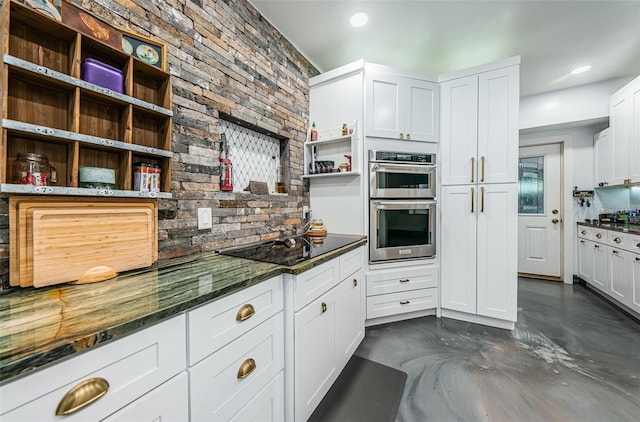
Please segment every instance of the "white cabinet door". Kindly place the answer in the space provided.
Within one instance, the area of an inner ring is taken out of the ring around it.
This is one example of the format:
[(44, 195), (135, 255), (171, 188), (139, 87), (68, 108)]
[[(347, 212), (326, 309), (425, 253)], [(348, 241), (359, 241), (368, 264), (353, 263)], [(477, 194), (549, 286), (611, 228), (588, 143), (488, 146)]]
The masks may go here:
[(478, 183), (516, 183), (518, 179), (519, 115), (519, 66), (514, 66), (479, 74), (478, 90), (478, 99)]
[(608, 264), (609, 266), (609, 256), (608, 258), (610, 248), (602, 244), (595, 243), (593, 246), (593, 272), (592, 285), (602, 291), (608, 294), (610, 290), (609, 271)]
[(443, 185), (457, 185), (473, 183), (477, 183), (477, 165), (476, 161), (477, 151), (478, 123), (478, 77), (474, 75), (445, 82), (441, 84), (441, 160), (442, 164), (438, 169), (441, 175)]
[(444, 210), (441, 214), (441, 292), (442, 308), (475, 314), (476, 310), (476, 242), (477, 220), (476, 216), (477, 206), (477, 186), (442, 186), (441, 209)]
[(629, 301), (629, 306), (635, 311), (640, 313), (640, 255), (633, 254), (632, 257), (631, 282), (631, 289)]
[(618, 249), (610, 248), (609, 259), (609, 266), (610, 294), (612, 298), (626, 305), (629, 305), (630, 289), (630, 277), (632, 269), (632, 263), (633, 255), (629, 252)]
[(336, 338), (335, 342), (336, 346), (336, 364), (338, 368), (344, 367), (353, 354), (364, 337), (364, 311), (363, 307), (364, 283), (364, 270), (361, 269), (350, 276), (345, 278), (337, 287), (336, 314), (336, 321), (337, 323), (335, 331)]
[(610, 111), (611, 159), (612, 171), (612, 184), (623, 184), (625, 179), (629, 178), (630, 172), (629, 165), (630, 135), (630, 102), (626, 90), (622, 89), (611, 96)]
[(594, 157), (595, 161), (594, 184), (597, 188), (600, 184), (603, 186), (609, 185), (612, 181), (611, 170), (611, 139), (609, 135), (609, 130), (608, 128), (594, 135)]
[(404, 118), (404, 125), (405, 139), (417, 141), (426, 141), (437, 142), (439, 134), (439, 88), (437, 83), (415, 79), (405, 78), (402, 88), (402, 104), (401, 111)]
[(592, 284), (593, 282), (593, 252), (594, 254), (593, 242), (588, 241), (584, 240), (580, 240), (578, 245), (579, 249), (579, 277), (586, 282)]
[(517, 211), (517, 183), (479, 185), (478, 216), (477, 267), (477, 313), (484, 316), (516, 322), (517, 312), (517, 234), (518, 230)]
[(284, 421), (284, 379), (283, 372), (280, 372), (268, 385), (255, 395), (246, 397), (247, 403), (239, 412), (229, 419), (230, 422), (248, 422), (252, 421), (261, 422), (280, 422)]
[(630, 106), (631, 110), (630, 123), (631, 127), (629, 156), (630, 160), (630, 177), (633, 183), (637, 183), (640, 182), (640, 159), (637, 158), (640, 157), (640, 78), (637, 78), (632, 82), (630, 96)]
[(156, 421), (169, 422), (180, 422), (187, 421), (189, 417), (189, 408), (188, 395), (189, 389), (187, 372), (184, 372), (176, 377), (158, 387), (149, 393), (130, 404), (105, 420), (105, 422), (128, 422), (132, 421), (141, 422), (145, 421), (152, 422)]
[(295, 396), (295, 421), (306, 421), (329, 389), (336, 377), (337, 366), (335, 355), (336, 297), (335, 288), (328, 292), (311, 303), (295, 314), (294, 343), (295, 365), (294, 374)]
[(366, 72), (366, 87), (365, 91), (366, 103), (365, 115), (366, 127), (365, 135), (371, 137), (378, 137), (398, 139), (403, 126), (401, 110), (401, 90), (402, 78), (391, 74), (371, 72)]

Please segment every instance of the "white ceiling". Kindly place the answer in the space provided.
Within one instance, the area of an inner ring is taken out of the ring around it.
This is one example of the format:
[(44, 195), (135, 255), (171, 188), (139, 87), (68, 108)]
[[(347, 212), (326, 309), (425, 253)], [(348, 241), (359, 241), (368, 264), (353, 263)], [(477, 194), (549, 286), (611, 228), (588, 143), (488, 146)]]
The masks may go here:
[[(248, 0), (322, 72), (361, 59), (368, 61), (436, 75), (521, 54), (521, 95), (525, 96), (620, 77), (640, 75), (640, 0), (577, 0), (567, 1), (545, 0), (474, 0), (470, 1), (394, 0), (353, 1), (348, 0)], [(349, 15), (356, 10), (366, 10), (369, 15), (369, 23), (360, 29), (349, 26)], [(592, 65), (592, 70), (578, 75), (569, 75), (570, 70), (586, 64)]]

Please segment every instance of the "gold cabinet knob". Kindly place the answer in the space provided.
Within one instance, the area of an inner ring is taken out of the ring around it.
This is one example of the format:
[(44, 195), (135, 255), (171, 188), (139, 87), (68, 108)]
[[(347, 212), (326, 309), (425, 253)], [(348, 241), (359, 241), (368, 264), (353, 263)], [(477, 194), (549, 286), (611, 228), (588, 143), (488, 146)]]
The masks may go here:
[(584, 230), (582, 230), (581, 233), (582, 235), (586, 235), (587, 232)]
[(240, 308), (237, 313), (236, 318), (237, 321), (244, 321), (248, 319), (254, 315), (255, 311), (254, 307), (250, 304), (245, 304), (240, 307)]
[(620, 242), (621, 244), (621, 238), (619, 237), (617, 237), (613, 239), (615, 243), (619, 244)]
[(69, 390), (63, 397), (59, 403), (55, 412), (56, 416), (62, 416), (71, 414), (87, 406), (106, 394), (109, 389), (109, 384), (104, 378), (92, 378), (81, 382)]
[(594, 236), (599, 239), (602, 238), (602, 234), (598, 233)]
[(238, 370), (237, 377), (239, 379), (243, 379), (249, 376), (256, 368), (256, 364), (254, 359), (250, 358), (248, 358), (241, 364)]
[(409, 140), (411, 139), (411, 137), (409, 133), (406, 134), (406, 139)]
[(356, 287), (357, 287), (358, 283), (358, 280), (354, 278), (353, 281), (353, 286)]
[(400, 139), (404, 139), (404, 137), (403, 133), (400, 133), (399, 136)]

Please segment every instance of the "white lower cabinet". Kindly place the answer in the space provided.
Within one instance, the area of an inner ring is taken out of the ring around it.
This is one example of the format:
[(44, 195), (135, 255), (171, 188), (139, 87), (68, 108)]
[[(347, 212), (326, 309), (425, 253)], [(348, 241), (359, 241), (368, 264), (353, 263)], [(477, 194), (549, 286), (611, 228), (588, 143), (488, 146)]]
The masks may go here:
[(106, 422), (183, 422), (189, 420), (189, 391), (188, 376), (185, 371), (176, 377), (168, 381), (111, 416), (104, 420)]
[(592, 285), (603, 292), (608, 294), (610, 291), (610, 284), (609, 277), (610, 279), (609, 266), (609, 247), (603, 244), (594, 243), (593, 244), (593, 281)]
[(580, 278), (589, 283), (593, 283), (593, 242), (587, 240), (579, 239), (578, 244), (579, 255), (578, 274)]
[[(285, 330), (289, 334), (285, 342), (286, 357), (285, 376), (285, 421), (306, 421), (328, 391), (364, 337), (364, 249), (360, 247), (297, 276), (291, 275), (285, 281), (285, 319), (292, 325)], [(316, 279), (325, 289), (311, 289), (310, 279)]]
[(631, 281), (630, 274), (632, 270), (632, 253), (619, 249), (610, 248), (609, 258), (610, 282), (610, 295), (615, 299), (625, 304), (629, 304), (631, 285)]
[[(0, 387), (0, 418), (3, 422), (16, 421), (52, 421), (61, 419), (55, 412), (64, 396), (74, 395), (75, 387), (85, 382), (84, 390), (95, 391), (106, 381), (108, 388), (106, 394), (92, 401), (85, 397), (80, 402), (76, 402), (64, 419), (70, 421), (100, 421), (133, 403), (150, 401), (157, 403), (164, 390), (165, 386), (154, 389), (186, 369), (185, 327), (185, 316), (180, 315), (108, 344), (104, 345)], [(158, 409), (143, 403), (138, 410), (132, 410), (139, 420), (153, 420), (156, 414), (185, 415), (188, 410), (183, 400), (177, 399), (171, 413), (166, 405)]]

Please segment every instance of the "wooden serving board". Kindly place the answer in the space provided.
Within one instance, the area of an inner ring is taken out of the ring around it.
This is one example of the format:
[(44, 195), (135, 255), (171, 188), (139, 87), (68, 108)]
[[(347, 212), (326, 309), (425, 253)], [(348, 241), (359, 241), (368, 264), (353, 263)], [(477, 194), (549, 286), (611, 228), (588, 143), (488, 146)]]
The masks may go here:
[(101, 207), (92, 209), (32, 209), (33, 227), (33, 287), (39, 287), (77, 280), (90, 269), (99, 266), (107, 266), (118, 272), (148, 266), (153, 263), (153, 215), (150, 209), (142, 207), (136, 208), (132, 207), (120, 208)]
[(151, 209), (153, 226), (153, 239), (152, 243), (153, 261), (157, 261), (157, 237), (158, 233), (157, 224), (157, 204), (155, 200), (149, 199), (138, 199), (134, 200), (120, 199), (115, 203), (113, 199), (105, 198), (47, 197), (19, 196), (12, 196), (9, 201), (10, 256), (10, 285), (26, 287), (33, 285), (33, 209), (39, 209), (58, 210), (81, 209), (141, 207)]

